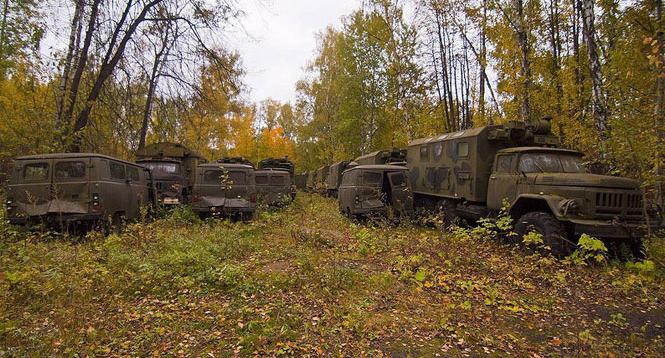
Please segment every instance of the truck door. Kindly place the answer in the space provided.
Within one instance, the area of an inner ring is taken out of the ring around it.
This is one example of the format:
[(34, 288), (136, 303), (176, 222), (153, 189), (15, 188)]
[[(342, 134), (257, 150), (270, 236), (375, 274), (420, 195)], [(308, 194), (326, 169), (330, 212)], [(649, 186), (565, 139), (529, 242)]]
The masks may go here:
[(504, 199), (508, 200), (512, 204), (516, 198), (518, 183), (520, 179), (520, 175), (516, 172), (517, 158), (516, 154), (499, 154), (496, 158), (492, 174), (489, 179), (487, 199), (487, 205), (489, 209), (501, 209)]
[(400, 213), (400, 215), (406, 215), (411, 213), (413, 209), (413, 198), (408, 182), (406, 171), (387, 172), (387, 175), (391, 192), (391, 204), (396, 211)]

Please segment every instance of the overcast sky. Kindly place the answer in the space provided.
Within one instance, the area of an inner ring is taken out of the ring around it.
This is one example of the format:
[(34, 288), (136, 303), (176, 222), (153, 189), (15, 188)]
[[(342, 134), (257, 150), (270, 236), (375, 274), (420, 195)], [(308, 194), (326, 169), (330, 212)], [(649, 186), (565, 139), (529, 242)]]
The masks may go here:
[(305, 64), (313, 58), (316, 47), (316, 33), (323, 30), (329, 25), (339, 26), (341, 17), (348, 14), (360, 5), (360, 0), (246, 0), (239, 2), (246, 14), (241, 21), (245, 31), (240, 31), (229, 38), (229, 46), (239, 51), (247, 74), (245, 79), (249, 89), (248, 99), (256, 102), (269, 98), (281, 101), (295, 101), (295, 83), (303, 76)]

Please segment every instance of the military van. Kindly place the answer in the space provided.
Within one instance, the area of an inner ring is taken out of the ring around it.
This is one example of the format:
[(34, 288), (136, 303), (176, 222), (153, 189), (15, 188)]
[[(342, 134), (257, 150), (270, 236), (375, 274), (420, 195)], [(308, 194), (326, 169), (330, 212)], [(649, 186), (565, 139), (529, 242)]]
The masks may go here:
[(458, 217), (472, 221), (482, 217), (498, 213), (507, 201), (508, 213), (514, 218), (517, 240), (530, 231), (537, 231), (556, 256), (566, 256), (574, 250), (579, 236), (585, 234), (602, 239), (611, 247), (623, 247), (637, 257), (642, 257), (642, 234), (645, 222), (644, 208), (639, 183), (632, 179), (588, 173), (583, 163), (583, 153), (557, 148), (558, 140), (551, 133), (551, 121), (547, 118), (536, 122), (511, 122), (505, 125), (492, 125), (412, 141), (408, 146), (407, 161), (416, 207), (423, 207), (441, 212), (448, 223)]
[(326, 186), (327, 178), (329, 171), (329, 166), (325, 165), (316, 170), (315, 192), (319, 194), (324, 195), (326, 194)]
[(199, 165), (196, 170), (196, 178), (190, 205), (193, 211), (203, 218), (210, 217), (226, 217), (247, 220), (252, 218), (256, 208), (257, 197), (253, 165), (229, 163), (208, 163)]
[(341, 183), (338, 189), (338, 203), (340, 211), (349, 218), (387, 215), (390, 209), (399, 216), (410, 216), (413, 211), (413, 198), (409, 181), (408, 171), (406, 167), (394, 165), (359, 165), (346, 170), (343, 174)]
[(332, 197), (337, 198), (338, 188), (340, 184), (342, 179), (343, 173), (348, 167), (350, 162), (352, 161), (347, 160), (343, 161), (337, 162), (330, 166), (326, 181), (326, 195)]
[(289, 203), (294, 200), (296, 195), (295, 188), (292, 184), (289, 172), (285, 170), (271, 169), (255, 170), (255, 180), (258, 197), (258, 202), (271, 206), (281, 207)]
[(148, 145), (144, 148), (137, 151), (136, 156), (136, 162), (150, 169), (155, 182), (156, 194), (157, 200), (159, 204), (167, 205), (175, 205), (188, 202), (190, 194), (193, 188), (195, 177), (195, 169), (200, 164), (207, 163), (206, 159), (199, 154), (178, 143), (163, 142)]
[(108, 223), (119, 224), (122, 219), (139, 219), (141, 207), (154, 204), (154, 194), (152, 190), (152, 180), (149, 170), (139, 165), (108, 156), (91, 153), (60, 153), (25, 156), (16, 158), (8, 183), (6, 206), (9, 221), (13, 224), (46, 224), (49, 228), (66, 229), (78, 224), (86, 230)]

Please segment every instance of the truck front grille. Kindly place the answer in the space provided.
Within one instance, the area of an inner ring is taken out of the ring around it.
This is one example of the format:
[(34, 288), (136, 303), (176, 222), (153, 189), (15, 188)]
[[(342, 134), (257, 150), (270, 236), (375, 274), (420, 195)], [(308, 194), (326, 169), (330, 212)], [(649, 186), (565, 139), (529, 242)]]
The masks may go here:
[(607, 216), (642, 216), (642, 196), (639, 194), (626, 193), (608, 192), (597, 192), (595, 195), (595, 206), (596, 214)]

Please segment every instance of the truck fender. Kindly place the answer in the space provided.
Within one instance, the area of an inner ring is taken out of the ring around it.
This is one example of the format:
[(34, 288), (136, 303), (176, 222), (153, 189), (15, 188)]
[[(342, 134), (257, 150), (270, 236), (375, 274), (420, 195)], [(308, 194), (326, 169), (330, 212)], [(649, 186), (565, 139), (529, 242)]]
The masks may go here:
[(553, 195), (525, 194), (519, 196), (509, 208), (508, 213), (516, 220), (527, 212), (540, 211), (549, 213), (557, 218), (561, 218), (563, 216), (559, 205), (564, 198), (559, 196)]

